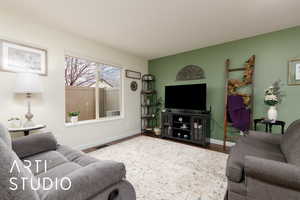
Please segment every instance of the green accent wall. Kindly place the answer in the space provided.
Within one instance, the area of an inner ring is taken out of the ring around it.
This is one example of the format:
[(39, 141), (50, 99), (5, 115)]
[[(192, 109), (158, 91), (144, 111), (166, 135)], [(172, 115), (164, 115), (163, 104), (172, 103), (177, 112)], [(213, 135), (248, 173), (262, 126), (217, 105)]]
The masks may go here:
[[(264, 105), (263, 100), (264, 94), (264, 90), (276, 80), (281, 79), (284, 84), (282, 88), (286, 95), (283, 100), (282, 104), (278, 105), (279, 120), (284, 120), (289, 124), (294, 120), (300, 118), (300, 86), (287, 86), (288, 60), (292, 58), (300, 58), (300, 26), (292, 28), (231, 42), (195, 50), (174, 55), (151, 60), (149, 62), (149, 73), (156, 75), (156, 87), (159, 96), (164, 97), (164, 87), (167, 85), (179, 85), (184, 84), (207, 83), (208, 88), (207, 97), (207, 106), (212, 105), (212, 138), (219, 139), (223, 139), (223, 126), (225, 71), (225, 61), (228, 57), (231, 61), (231, 67), (242, 67), (245, 61), (252, 55), (256, 55), (254, 101), (254, 118), (265, 117), (268, 107)], [(198, 65), (204, 69), (206, 78), (201, 80), (189, 81), (175, 81), (177, 72), (185, 66), (191, 64)], [(279, 132), (279, 128), (274, 130)]]

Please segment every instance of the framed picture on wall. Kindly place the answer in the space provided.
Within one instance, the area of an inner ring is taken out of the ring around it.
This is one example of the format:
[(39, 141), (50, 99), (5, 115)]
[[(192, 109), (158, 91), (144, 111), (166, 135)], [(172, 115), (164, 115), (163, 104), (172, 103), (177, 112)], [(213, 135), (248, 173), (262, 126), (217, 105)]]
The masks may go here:
[(136, 79), (140, 80), (141, 78), (141, 72), (138, 72), (130, 70), (126, 70), (125, 73), (126, 73), (126, 77), (129, 78)]
[(36, 73), (42, 75), (47, 75), (47, 51), (43, 49), (33, 47), (8, 41), (0, 40), (0, 70), (4, 71), (15, 72), (27, 72)]
[(288, 85), (300, 85), (300, 58), (298, 59), (293, 59), (289, 60), (288, 65)]

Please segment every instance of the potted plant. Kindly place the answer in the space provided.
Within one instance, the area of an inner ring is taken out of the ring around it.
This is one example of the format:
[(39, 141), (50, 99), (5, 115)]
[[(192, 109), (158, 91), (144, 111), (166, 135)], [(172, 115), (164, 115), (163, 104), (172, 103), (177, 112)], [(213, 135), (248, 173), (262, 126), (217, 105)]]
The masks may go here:
[(280, 89), (280, 80), (277, 80), (279, 81), (275, 81), (269, 88), (268, 87), (265, 91), (264, 103), (269, 106), (268, 112), (267, 115), (268, 121), (269, 119), (272, 123), (276, 122), (278, 115), (278, 113), (276, 107), (277, 104), (281, 103), (282, 98), (283, 96)]
[(161, 130), (159, 126), (159, 122), (161, 109), (163, 103), (162, 102), (162, 98), (160, 98), (162, 97), (158, 98), (156, 105), (155, 113), (154, 114), (156, 118), (155, 122), (155, 126), (154, 131), (155, 135), (159, 135), (161, 134)]
[(69, 117), (71, 123), (74, 123), (78, 122), (78, 118), (80, 113), (79, 111), (75, 112), (70, 112), (68, 113)]

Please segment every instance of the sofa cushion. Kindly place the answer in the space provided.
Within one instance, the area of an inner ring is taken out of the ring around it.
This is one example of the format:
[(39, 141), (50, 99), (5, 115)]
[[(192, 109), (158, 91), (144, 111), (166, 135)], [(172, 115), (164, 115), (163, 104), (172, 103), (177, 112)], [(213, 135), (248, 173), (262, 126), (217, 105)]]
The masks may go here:
[(246, 200), (246, 196), (244, 196), (234, 192), (228, 192), (228, 199), (231, 200)]
[(12, 145), (11, 136), (7, 129), (4, 125), (0, 123), (0, 137), (6, 145), (7, 145), (9, 149), (12, 149)]
[[(38, 192), (32, 190), (31, 183), (33, 183), (33, 186), (36, 187), (37, 180), (33, 176), (31, 172), (25, 168), (22, 163), (14, 152), (10, 150), (8, 146), (0, 138), (0, 178), (1, 176), (0, 183), (0, 194), (1, 200), (18, 200), (22, 199), (39, 200)], [(9, 189), (16, 187), (14, 184), (18, 185), (16, 190)], [(10, 180), (12, 178), (16, 178), (13, 181), (14, 185)], [(24, 185), (22, 178), (28, 178), (24, 180)], [(15, 164), (13, 163), (17, 163), (18, 169)]]
[(229, 156), (227, 162), (226, 174), (229, 180), (236, 182), (240, 182), (243, 180), (244, 176), (244, 166), (245, 156), (249, 155), (251, 156), (255, 156), (261, 158), (273, 160), (282, 162), (286, 162), (286, 161), (283, 155), (280, 150), (279, 145), (277, 145), (265, 142), (256, 138), (246, 137), (241, 137), (233, 148), (232, 148)]
[(60, 145), (57, 150), (57, 152), (58, 152), (65, 157), (70, 161), (75, 162), (75, 163), (80, 165), (81, 166), (86, 166), (93, 163), (97, 162), (101, 162), (101, 161), (84, 153), (70, 148), (66, 146)]
[[(280, 158), (284, 157), (283, 153), (282, 153), (280, 148), (280, 144), (276, 143), (272, 143), (272, 141), (266, 140), (266, 138), (263, 134), (262, 137), (251, 137), (253, 136), (242, 138), (242, 142), (243, 144), (247, 144), (252, 147), (260, 151), (267, 151), (265, 152), (269, 155), (271, 154), (276, 157), (277, 156), (281, 157)], [(268, 134), (267, 132), (266, 134)], [(272, 136), (271, 138), (273, 138)]]
[(24, 137), (21, 137), (16, 139), (12, 141), (12, 147), (15, 152), (20, 158), (24, 158), (35, 154), (52, 150), (56, 150), (57, 146), (57, 142), (55, 138), (52, 133), (42, 133), (40, 134), (35, 134)]
[(56, 151), (50, 151), (41, 153), (28, 157), (24, 158), (23, 161), (26, 165), (25, 161), (26, 162), (25, 160), (29, 160), (31, 164), (30, 168), (34, 175), (37, 175), (46, 171), (48, 171), (53, 168), (55, 167), (63, 164), (69, 162), (65, 157), (58, 152)]
[(292, 164), (281, 162), (271, 160), (263, 159), (251, 156), (246, 156), (245, 161), (245, 173), (247, 178), (246, 181), (250, 178), (253, 178), (257, 180), (257, 181), (264, 182), (269, 184), (292, 189), (300, 191), (300, 168)]
[[(67, 162), (50, 169), (45, 172), (43, 172), (37, 175), (38, 178), (41, 178), (38, 180), (42, 180), (45, 177), (49, 178), (53, 181), (55, 181), (55, 178), (62, 179), (60, 178), (66, 177), (71, 173), (81, 168), (81, 166), (72, 162)], [(49, 182), (46, 182), (46, 187), (48, 186)]]
[[(126, 172), (124, 164), (119, 162), (111, 161), (99, 160), (78, 151), (65, 146), (59, 145), (56, 151), (48, 151), (24, 158), (23, 163), (26, 160), (32, 161), (39, 160), (39, 164), (38, 171), (36, 171), (37, 166), (35, 162), (32, 162), (31, 169), (39, 180), (42, 181), (44, 177), (50, 178), (52, 181), (59, 180), (64, 177), (70, 178), (72, 186), (69, 191), (65, 191), (55, 190), (45, 191), (42, 198), (45, 200), (74, 199), (86, 199), (104, 190), (104, 189), (121, 181), (125, 178)], [(47, 161), (46, 172), (45, 169), (45, 161)], [(46, 182), (46, 188), (50, 182)], [(84, 184), (86, 187), (82, 187)]]
[(287, 162), (293, 164), (297, 166), (300, 166), (300, 120), (297, 120), (290, 125), (283, 136), (282, 141), (280, 146), (282, 151), (286, 158)]
[(232, 181), (228, 181), (228, 190), (231, 192), (237, 193), (241, 195), (246, 196), (247, 194), (247, 190), (245, 182), (245, 180), (239, 183), (238, 183)]
[(107, 161), (105, 162), (96, 162), (86, 166), (73, 171), (73, 172), (67, 174), (66, 176), (71, 180), (72, 186), (68, 191), (64, 191), (59, 188), (56, 190), (52, 190), (48, 191), (45, 195), (45, 200), (67, 200), (65, 199), (80, 200), (90, 199), (94, 196), (105, 190), (105, 189), (122, 181), (125, 176), (125, 168), (124, 164), (112, 161)]
[(107, 161), (99, 160), (97, 159), (88, 155), (83, 155), (79, 157), (72, 162), (74, 162), (82, 166), (86, 166), (92, 164), (92, 163), (101, 162), (105, 162)]
[(73, 149), (67, 146), (63, 145), (58, 145), (56, 151), (63, 155), (66, 158), (70, 161), (73, 161), (79, 157), (83, 155), (83, 152), (76, 150)]
[(254, 139), (256, 139), (260, 141), (262, 141), (266, 143), (270, 143), (276, 145), (280, 145), (282, 139), (282, 135), (278, 134), (273, 134), (264, 132), (256, 131), (249, 131), (248, 137), (249, 136)]

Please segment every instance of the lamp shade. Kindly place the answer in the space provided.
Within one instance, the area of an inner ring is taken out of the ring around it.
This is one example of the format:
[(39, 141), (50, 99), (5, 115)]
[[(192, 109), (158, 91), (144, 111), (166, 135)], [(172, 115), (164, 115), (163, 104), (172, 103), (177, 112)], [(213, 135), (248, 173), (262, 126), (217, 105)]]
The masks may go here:
[(16, 81), (14, 93), (41, 93), (42, 91), (42, 87), (40, 77), (38, 74), (29, 73), (25, 72), (27, 73), (18, 73), (16, 77)]

